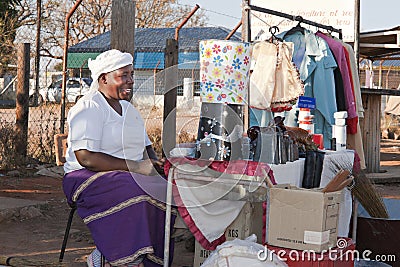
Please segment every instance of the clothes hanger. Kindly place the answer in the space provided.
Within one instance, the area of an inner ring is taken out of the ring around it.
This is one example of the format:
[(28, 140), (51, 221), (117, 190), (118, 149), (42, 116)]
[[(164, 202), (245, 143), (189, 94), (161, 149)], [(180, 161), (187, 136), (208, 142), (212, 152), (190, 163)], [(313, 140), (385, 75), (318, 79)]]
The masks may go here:
[(279, 37), (275, 36), (277, 35), (275, 34), (279, 32), (279, 28), (276, 26), (271, 26), (269, 29), (270, 34), (271, 32), (271, 36), (270, 40), (271, 42), (278, 41), (283, 42), (283, 39)]
[(333, 30), (333, 27), (332, 26), (328, 26), (330, 27), (328, 28), (326, 33), (325, 34), (325, 35), (330, 37), (333, 38), (332, 34)]
[(295, 19), (299, 21), (297, 25), (296, 26), (292, 28), (284, 34), (283, 38), (288, 35), (294, 34), (296, 32), (300, 32), (300, 33), (304, 34), (304, 30), (305, 30), (301, 25), (301, 24), (303, 21), (303, 17), (299, 16), (296, 16)]

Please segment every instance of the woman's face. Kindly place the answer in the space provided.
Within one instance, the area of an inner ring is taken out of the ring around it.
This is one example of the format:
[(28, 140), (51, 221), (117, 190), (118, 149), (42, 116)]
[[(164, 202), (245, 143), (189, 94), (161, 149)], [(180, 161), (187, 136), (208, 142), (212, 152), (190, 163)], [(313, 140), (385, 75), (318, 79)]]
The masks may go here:
[(134, 76), (133, 65), (129, 65), (119, 69), (106, 74), (105, 77), (107, 92), (108, 95), (113, 98), (119, 100), (125, 100), (129, 101), (132, 97), (134, 80), (133, 74)]

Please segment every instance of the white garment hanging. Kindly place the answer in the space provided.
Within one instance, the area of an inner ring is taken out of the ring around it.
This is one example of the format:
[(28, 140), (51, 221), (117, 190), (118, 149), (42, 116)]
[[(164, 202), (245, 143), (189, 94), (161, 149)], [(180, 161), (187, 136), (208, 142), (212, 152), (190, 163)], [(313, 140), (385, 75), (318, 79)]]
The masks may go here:
[(250, 106), (255, 108), (276, 111), (290, 110), (292, 105), (300, 95), (304, 95), (304, 87), (300, 79), (298, 71), (292, 62), (293, 44), (288, 42), (279, 42), (275, 43), (267, 42), (259, 42), (254, 45), (252, 59), (254, 65), (254, 69), (250, 79)]

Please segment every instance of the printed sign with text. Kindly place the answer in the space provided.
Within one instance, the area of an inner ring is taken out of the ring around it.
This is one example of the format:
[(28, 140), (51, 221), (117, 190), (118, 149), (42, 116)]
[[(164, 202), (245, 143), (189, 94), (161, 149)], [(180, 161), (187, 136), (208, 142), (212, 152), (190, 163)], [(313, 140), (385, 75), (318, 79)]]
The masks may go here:
[[(296, 0), (251, 0), (251, 5), (273, 10), (295, 16), (300, 16), (305, 19), (338, 29), (342, 29), (343, 39), (346, 42), (354, 42), (354, 23), (355, 5), (354, 1), (342, 0), (331, 1), (311, 0), (304, 0), (300, 1)], [(251, 11), (251, 30), (252, 40), (263, 32), (268, 34), (270, 26), (278, 26), (281, 32), (289, 29), (297, 25), (298, 21), (295, 21), (269, 14), (253, 11)], [(318, 29), (303, 23), (302, 26), (313, 31), (319, 30)]]

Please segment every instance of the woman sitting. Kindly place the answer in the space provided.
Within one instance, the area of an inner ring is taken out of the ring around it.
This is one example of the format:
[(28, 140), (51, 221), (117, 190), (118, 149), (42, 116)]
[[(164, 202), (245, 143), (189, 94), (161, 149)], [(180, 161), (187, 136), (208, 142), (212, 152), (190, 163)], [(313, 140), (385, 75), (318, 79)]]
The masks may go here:
[[(90, 92), (79, 100), (69, 111), (67, 121), (69, 126), (68, 141), (63, 188), (69, 202), (76, 202), (77, 212), (89, 228), (96, 247), (87, 260), (88, 266), (100, 266), (100, 257), (104, 256), (108, 266), (156, 266), (163, 265), (164, 244), (165, 198), (167, 181), (157, 173), (162, 171), (163, 163), (157, 160), (144, 126), (144, 122), (139, 113), (128, 101), (131, 96), (134, 82), (133, 75), (132, 56), (128, 53), (123, 53), (117, 50), (109, 50), (97, 56), (96, 60), (89, 60), (88, 64), (93, 80)], [(149, 160), (147, 151), (151, 151), (152, 159)], [(170, 253), (173, 254), (173, 246)]]

